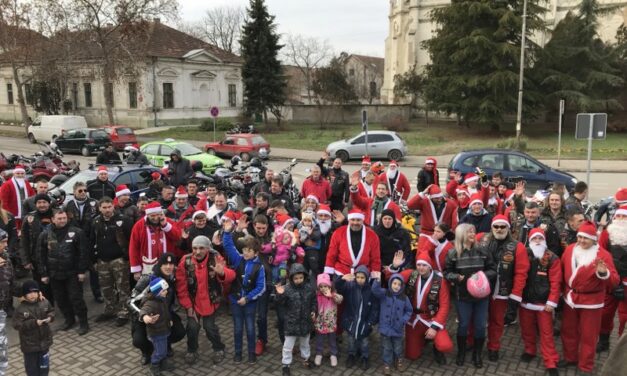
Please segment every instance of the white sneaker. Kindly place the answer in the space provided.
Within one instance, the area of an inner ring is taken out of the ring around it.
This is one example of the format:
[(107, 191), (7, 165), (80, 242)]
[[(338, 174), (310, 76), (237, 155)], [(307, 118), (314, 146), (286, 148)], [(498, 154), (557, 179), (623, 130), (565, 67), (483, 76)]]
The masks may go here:
[(332, 367), (336, 367), (337, 365), (337, 357), (335, 355), (331, 355), (330, 358), (330, 362)]
[(314, 364), (317, 366), (320, 366), (322, 361), (322, 355), (316, 355), (314, 360)]

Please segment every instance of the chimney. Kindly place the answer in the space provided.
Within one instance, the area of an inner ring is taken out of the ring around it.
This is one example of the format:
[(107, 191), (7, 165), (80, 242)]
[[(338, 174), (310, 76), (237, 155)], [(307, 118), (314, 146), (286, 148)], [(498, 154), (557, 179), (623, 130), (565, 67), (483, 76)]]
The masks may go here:
[(153, 22), (157, 24), (161, 23), (160, 22), (160, 18), (155, 18), (157, 17), (153, 18)]

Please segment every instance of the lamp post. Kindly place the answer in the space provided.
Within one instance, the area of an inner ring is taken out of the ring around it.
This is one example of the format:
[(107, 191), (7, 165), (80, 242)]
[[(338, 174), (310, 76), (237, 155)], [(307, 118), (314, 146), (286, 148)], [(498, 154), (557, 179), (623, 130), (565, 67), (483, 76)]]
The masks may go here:
[(518, 93), (517, 119), (516, 124), (516, 141), (519, 146), (520, 144), (521, 130), (522, 116), (523, 94), (524, 65), (525, 59), (526, 26), (527, 8), (527, 0), (524, 0), (523, 5), (523, 11), (521, 44), (520, 61)]

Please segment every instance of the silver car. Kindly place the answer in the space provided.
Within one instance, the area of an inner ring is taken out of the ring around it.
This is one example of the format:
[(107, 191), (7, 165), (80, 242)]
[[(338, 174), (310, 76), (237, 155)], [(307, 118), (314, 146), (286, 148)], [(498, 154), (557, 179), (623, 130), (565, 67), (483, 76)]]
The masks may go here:
[(363, 155), (368, 155), (373, 158), (379, 158), (391, 160), (400, 160), (407, 155), (407, 148), (405, 142), (396, 132), (388, 131), (368, 131), (368, 143), (366, 152), (365, 135), (364, 131), (355, 136), (345, 140), (333, 142), (328, 145), (326, 149), (330, 156), (335, 156), (343, 161), (347, 161), (351, 159), (361, 159)]

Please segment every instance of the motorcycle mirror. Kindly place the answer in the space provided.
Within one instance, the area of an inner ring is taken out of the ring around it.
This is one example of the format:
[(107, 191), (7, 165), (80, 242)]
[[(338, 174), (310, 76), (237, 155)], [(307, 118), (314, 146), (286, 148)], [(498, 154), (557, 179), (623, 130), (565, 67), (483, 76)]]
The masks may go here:
[(294, 158), (294, 160), (293, 158), (291, 162), (294, 163), (296, 162), (296, 158)]

